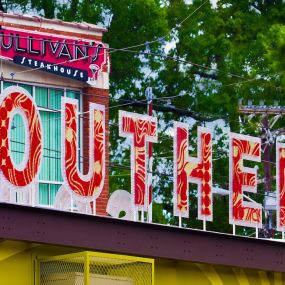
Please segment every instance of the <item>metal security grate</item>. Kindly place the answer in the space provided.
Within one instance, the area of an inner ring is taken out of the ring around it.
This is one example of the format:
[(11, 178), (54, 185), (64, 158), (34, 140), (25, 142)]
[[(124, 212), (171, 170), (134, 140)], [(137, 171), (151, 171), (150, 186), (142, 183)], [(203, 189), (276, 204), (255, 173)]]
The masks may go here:
[(70, 254), (40, 259), (38, 265), (38, 285), (153, 285), (154, 275), (153, 277), (154, 267), (154, 263), (152, 259), (139, 258), (127, 256), (89, 252), (80, 252), (82, 253)]

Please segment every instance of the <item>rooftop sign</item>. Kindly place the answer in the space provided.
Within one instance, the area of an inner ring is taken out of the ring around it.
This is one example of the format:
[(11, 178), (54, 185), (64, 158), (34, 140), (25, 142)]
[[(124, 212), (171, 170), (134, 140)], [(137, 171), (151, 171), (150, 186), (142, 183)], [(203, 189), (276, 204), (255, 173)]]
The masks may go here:
[(35, 32), (30, 32), (22, 30), (7, 28), (0, 28), (0, 53), (1, 57), (12, 61), (17, 64), (33, 69), (37, 69), (58, 75), (85, 82), (93, 85), (99, 73), (107, 62), (107, 55), (106, 48), (103, 43), (94, 41), (78, 40), (71, 37), (60, 36), (56, 36), (45, 33)]
[[(29, 191), (32, 205), (36, 204), (37, 187), (38, 175), (43, 154), (42, 127), (38, 109), (34, 100), (28, 92), (20, 87), (14, 86), (5, 89), (0, 96), (0, 118), (1, 122), (0, 135), (0, 177), (2, 188), (2, 193), (6, 189), (15, 189), (19, 191)], [(106, 144), (105, 109), (104, 105), (90, 103), (89, 110), (89, 170), (87, 174), (83, 174), (78, 168), (78, 102), (74, 99), (62, 97), (61, 120), (62, 128), (61, 143), (62, 147), (61, 158), (63, 183), (58, 198), (61, 203), (66, 203), (64, 193), (71, 197), (71, 208), (74, 202), (79, 201), (89, 208), (89, 213), (96, 214), (96, 200), (103, 189), (106, 166), (105, 150)], [(204, 222), (213, 220), (212, 145), (212, 135), (210, 129), (198, 127), (198, 154), (196, 158), (188, 155), (189, 144), (188, 133), (189, 125), (179, 122), (174, 122), (173, 159), (173, 214), (181, 219), (189, 218), (189, 183), (197, 183), (198, 195), (198, 218)], [(122, 190), (123, 196), (115, 192), (110, 198), (108, 212), (118, 218), (118, 211), (125, 211), (129, 219), (138, 220), (138, 213), (150, 213), (152, 202), (151, 183), (148, 179), (147, 170), (148, 161), (147, 146), (149, 142), (156, 143), (158, 138), (157, 118), (151, 116), (134, 113), (119, 111), (119, 131), (121, 136), (128, 137), (131, 144), (131, 193)], [(244, 200), (245, 191), (257, 193), (257, 168), (244, 167), (244, 160), (257, 162), (261, 161), (261, 139), (235, 133), (229, 133), (229, 221), (233, 226), (237, 225), (258, 228), (262, 227), (262, 205), (253, 201), (249, 202)], [(277, 230), (285, 232), (285, 144), (277, 143), (276, 152), (277, 208)], [(20, 114), (25, 124), (26, 153), (20, 165), (14, 163), (11, 157), (10, 144), (11, 121), (15, 113)]]

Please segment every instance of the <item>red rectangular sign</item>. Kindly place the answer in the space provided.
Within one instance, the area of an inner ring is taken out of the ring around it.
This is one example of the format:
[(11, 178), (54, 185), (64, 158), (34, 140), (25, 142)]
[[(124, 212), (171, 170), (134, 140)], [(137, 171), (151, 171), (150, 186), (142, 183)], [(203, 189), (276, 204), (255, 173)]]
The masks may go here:
[(0, 28), (0, 47), (2, 59), (3, 58), (11, 60), (15, 63), (30, 68), (35, 68), (58, 75), (85, 82), (93, 85), (97, 78), (98, 74), (102, 69), (107, 60), (107, 53), (106, 48), (102, 42), (90, 41), (87, 40), (55, 36), (45, 33), (33, 32), (29, 32), (21, 30), (8, 28)]

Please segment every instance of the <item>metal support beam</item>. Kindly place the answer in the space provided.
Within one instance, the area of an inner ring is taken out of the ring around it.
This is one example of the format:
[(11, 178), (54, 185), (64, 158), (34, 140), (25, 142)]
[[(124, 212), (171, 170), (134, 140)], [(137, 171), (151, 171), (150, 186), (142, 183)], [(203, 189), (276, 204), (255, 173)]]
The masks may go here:
[(141, 256), (217, 264), (274, 271), (285, 272), (285, 248), (284, 243), (276, 241), (242, 237), (167, 226), (145, 223), (127, 221), (105, 217), (92, 216), (46, 209), (7, 204), (0, 204), (0, 238), (6, 239), (75, 247), (91, 250)]
[(285, 107), (277, 106), (268, 106), (254, 105), (250, 105), (246, 106), (240, 105), (239, 108), (239, 112), (243, 114), (259, 114), (264, 115), (262, 114), (275, 115), (285, 115)]

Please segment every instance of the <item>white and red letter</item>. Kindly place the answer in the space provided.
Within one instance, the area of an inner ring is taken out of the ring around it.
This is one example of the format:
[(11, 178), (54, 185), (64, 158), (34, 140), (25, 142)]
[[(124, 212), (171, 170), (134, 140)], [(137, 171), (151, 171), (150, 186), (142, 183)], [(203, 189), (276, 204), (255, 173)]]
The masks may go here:
[(102, 105), (90, 103), (89, 112), (89, 170), (87, 174), (83, 176), (78, 167), (78, 124), (78, 100), (67, 98), (62, 98), (62, 142), (63, 150), (61, 155), (62, 165), (62, 172), (64, 181), (71, 194), (80, 200), (87, 201), (91, 201), (97, 198), (103, 189), (105, 174), (105, 107)]
[(198, 130), (198, 158), (189, 157), (188, 150), (189, 146), (188, 139), (188, 125), (180, 122), (174, 122), (174, 215), (181, 217), (189, 217), (189, 182), (198, 184), (198, 216), (199, 220), (212, 221), (213, 216), (212, 207), (212, 139), (211, 132), (207, 129), (199, 127)]
[[(0, 129), (0, 160), (1, 176), (5, 182), (8, 182), (8, 185), (15, 188), (29, 186), (38, 175), (40, 167), (42, 155), (42, 132), (40, 116), (32, 96), (23, 88), (14, 86), (6, 88), (1, 94), (0, 99), (0, 118), (1, 122)], [(26, 135), (26, 140), (24, 157), (20, 165), (15, 165), (11, 157), (10, 142), (9, 144), (10, 136), (11, 122), (15, 114), (19, 114), (23, 119)]]
[(252, 161), (260, 162), (261, 158), (261, 140), (258, 138), (232, 133), (230, 134), (229, 165), (230, 189), (229, 198), (229, 219), (231, 224), (252, 227), (256, 227), (260, 228), (262, 226), (261, 205), (257, 203), (243, 201), (243, 192), (246, 191), (253, 193), (257, 193), (257, 169), (253, 168), (243, 167), (243, 161), (244, 159)]
[(280, 231), (284, 232), (285, 230), (285, 144), (277, 142), (276, 145), (276, 177), (277, 187), (276, 191), (277, 203), (277, 213), (276, 211), (277, 219), (277, 230)]
[(157, 119), (150, 116), (127, 112), (119, 111), (119, 130), (120, 136), (126, 137), (130, 138), (132, 142), (131, 153), (131, 180), (132, 202), (136, 209), (146, 211), (148, 210), (148, 206), (151, 202), (152, 193), (149, 193), (148, 181), (147, 177), (147, 168), (148, 158), (146, 154), (146, 148), (147, 142), (157, 142)]

